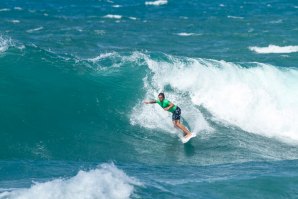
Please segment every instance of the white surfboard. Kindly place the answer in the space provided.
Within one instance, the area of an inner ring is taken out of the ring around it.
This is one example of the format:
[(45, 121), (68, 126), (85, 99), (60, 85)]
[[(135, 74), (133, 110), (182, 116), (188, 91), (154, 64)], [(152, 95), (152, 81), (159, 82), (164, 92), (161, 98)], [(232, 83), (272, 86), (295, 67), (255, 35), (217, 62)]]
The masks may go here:
[(191, 136), (190, 136), (186, 138), (182, 137), (180, 138), (183, 144), (184, 143), (185, 144), (186, 143), (192, 138), (196, 137), (196, 134), (194, 133), (192, 133)]

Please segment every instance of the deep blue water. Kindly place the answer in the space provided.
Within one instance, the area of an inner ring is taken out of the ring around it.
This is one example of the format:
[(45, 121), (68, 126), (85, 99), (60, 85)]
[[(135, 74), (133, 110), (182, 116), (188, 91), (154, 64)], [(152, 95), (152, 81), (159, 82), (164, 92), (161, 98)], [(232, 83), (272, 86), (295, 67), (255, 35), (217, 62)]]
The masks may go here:
[[(0, 198), (297, 198), (298, 178), (298, 72), (297, 68), (298, 54), (298, 3), (294, 1), (191, 1), (170, 1), (76, 0), (20, 1), (0, 1), (0, 175)], [(171, 116), (156, 105), (144, 105), (142, 101), (156, 98), (160, 91), (165, 92), (167, 98), (182, 109), (182, 122), (198, 135), (185, 145), (179, 140), (180, 133), (171, 125)]]

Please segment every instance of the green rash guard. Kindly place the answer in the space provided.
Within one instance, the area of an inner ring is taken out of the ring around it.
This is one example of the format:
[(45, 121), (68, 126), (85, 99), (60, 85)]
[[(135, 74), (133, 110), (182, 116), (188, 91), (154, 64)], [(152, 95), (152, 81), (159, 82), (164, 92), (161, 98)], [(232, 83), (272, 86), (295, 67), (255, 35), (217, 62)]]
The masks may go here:
[[(163, 108), (165, 108), (169, 106), (170, 106), (171, 102), (169, 100), (165, 99), (161, 102), (158, 98), (156, 101), (156, 103), (157, 103)], [(173, 107), (168, 110), (168, 111), (173, 113), (176, 109), (177, 107), (175, 104)]]

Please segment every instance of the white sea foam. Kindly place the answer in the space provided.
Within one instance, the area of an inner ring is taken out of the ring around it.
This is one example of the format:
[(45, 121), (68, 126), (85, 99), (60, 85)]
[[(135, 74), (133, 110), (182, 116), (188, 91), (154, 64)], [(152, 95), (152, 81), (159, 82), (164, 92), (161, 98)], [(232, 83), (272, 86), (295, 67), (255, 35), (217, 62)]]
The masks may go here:
[(129, 19), (133, 20), (137, 20), (137, 18), (135, 17), (129, 17)]
[(274, 45), (270, 45), (267, 47), (260, 47), (252, 46), (254, 47), (249, 47), (250, 50), (255, 52), (258, 53), (262, 54), (273, 53), (289, 53), (298, 52), (298, 46), (282, 46), (284, 47)]
[(20, 10), (18, 11), (24, 10), (20, 7), (14, 7), (15, 10)]
[(106, 33), (105, 30), (94, 30), (95, 33), (99, 35), (104, 35)]
[(30, 33), (42, 30), (43, 29), (42, 25), (41, 27), (39, 27), (32, 29), (26, 30), (27, 33)]
[(112, 57), (113, 55), (117, 55), (117, 53), (113, 52), (109, 53), (103, 53), (98, 56), (94, 58), (90, 58), (86, 60), (94, 63), (100, 61), (100, 60), (108, 57)]
[(0, 12), (6, 12), (11, 10), (7, 8), (2, 8), (4, 9), (0, 9)]
[(10, 20), (10, 22), (15, 24), (20, 23), (20, 20)]
[(283, 20), (281, 19), (277, 20), (274, 20), (269, 22), (269, 23), (274, 24), (279, 24), (283, 22)]
[(112, 5), (112, 7), (116, 8), (123, 7), (121, 5)]
[(21, 189), (16, 189), (8, 190), (4, 192), (0, 193), (0, 199), (4, 199), (8, 198), (13, 199), (30, 199), (34, 198), (51, 199), (99, 199), (97, 198), (106, 199), (127, 199), (131, 197), (134, 191), (134, 186), (139, 186), (142, 184), (135, 179), (128, 176), (121, 170), (117, 168), (112, 164), (103, 164), (98, 168), (93, 170), (87, 171), (81, 171), (75, 176), (71, 178), (67, 179), (61, 179), (61, 178), (46, 182), (40, 183), (36, 183), (29, 188)]
[(120, 19), (123, 17), (120, 15), (115, 15), (109, 14), (102, 17), (105, 18), (116, 19)]
[(10, 45), (11, 47), (12, 43), (11, 39), (9, 39), (5, 38), (0, 35), (0, 53), (2, 53), (6, 51), (9, 47)]
[(149, 5), (158, 6), (167, 4), (169, 2), (166, 0), (157, 0), (155, 1), (147, 1), (146, 0), (145, 5)]
[(25, 46), (22, 44), (14, 41), (10, 38), (8, 37), (4, 37), (0, 35), (0, 53), (2, 53), (9, 49), (11, 47), (17, 48), (17, 49), (21, 50), (25, 49)]
[(237, 19), (244, 19), (244, 17), (234, 16), (227, 16), (228, 18)]
[(191, 33), (181, 32), (182, 33), (177, 33), (178, 36), (184, 36), (182, 37), (193, 36), (198, 36), (202, 34), (195, 33)]
[(252, 28), (251, 28), (246, 32), (252, 33), (250, 32), (254, 32), (254, 29)]
[[(255, 66), (247, 68), (237, 64), (220, 61), (202, 59), (178, 58), (169, 56), (168, 61), (155, 61), (144, 55), (147, 64), (153, 75), (149, 75), (144, 79), (145, 99), (156, 99), (157, 93), (166, 89), (166, 97), (182, 108), (182, 115), (196, 132), (203, 130), (210, 130), (210, 127), (197, 106), (201, 106), (205, 108), (213, 115), (215, 121), (219, 121), (229, 125), (236, 126), (248, 132), (259, 134), (263, 136), (276, 138), (285, 141), (289, 141), (298, 142), (298, 69), (281, 69), (271, 65), (256, 63), (249, 63)], [(173, 132), (173, 128), (169, 118), (169, 114), (156, 105), (145, 105), (141, 102), (133, 108), (130, 120), (132, 125), (139, 125), (146, 128), (161, 129), (168, 132)]]

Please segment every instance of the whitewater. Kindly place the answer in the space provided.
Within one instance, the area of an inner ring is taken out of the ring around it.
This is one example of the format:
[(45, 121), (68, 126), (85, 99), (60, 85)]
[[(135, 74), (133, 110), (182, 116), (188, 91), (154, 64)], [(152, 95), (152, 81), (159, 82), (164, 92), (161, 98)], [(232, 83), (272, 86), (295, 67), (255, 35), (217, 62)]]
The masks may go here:
[(76, 198), (81, 199), (86, 198), (107, 198), (124, 199), (129, 198), (133, 194), (134, 186), (135, 185), (141, 186), (141, 183), (134, 179), (129, 177), (122, 171), (116, 168), (114, 164), (102, 164), (95, 169), (88, 171), (79, 171), (77, 175), (71, 178), (67, 179), (55, 179), (51, 181), (39, 183), (37, 182), (31, 187), (26, 189), (2, 190), (2, 193), (0, 194), (0, 198), (24, 199), (37, 198), (42, 198), (46, 199), (59, 198), (71, 199)]

